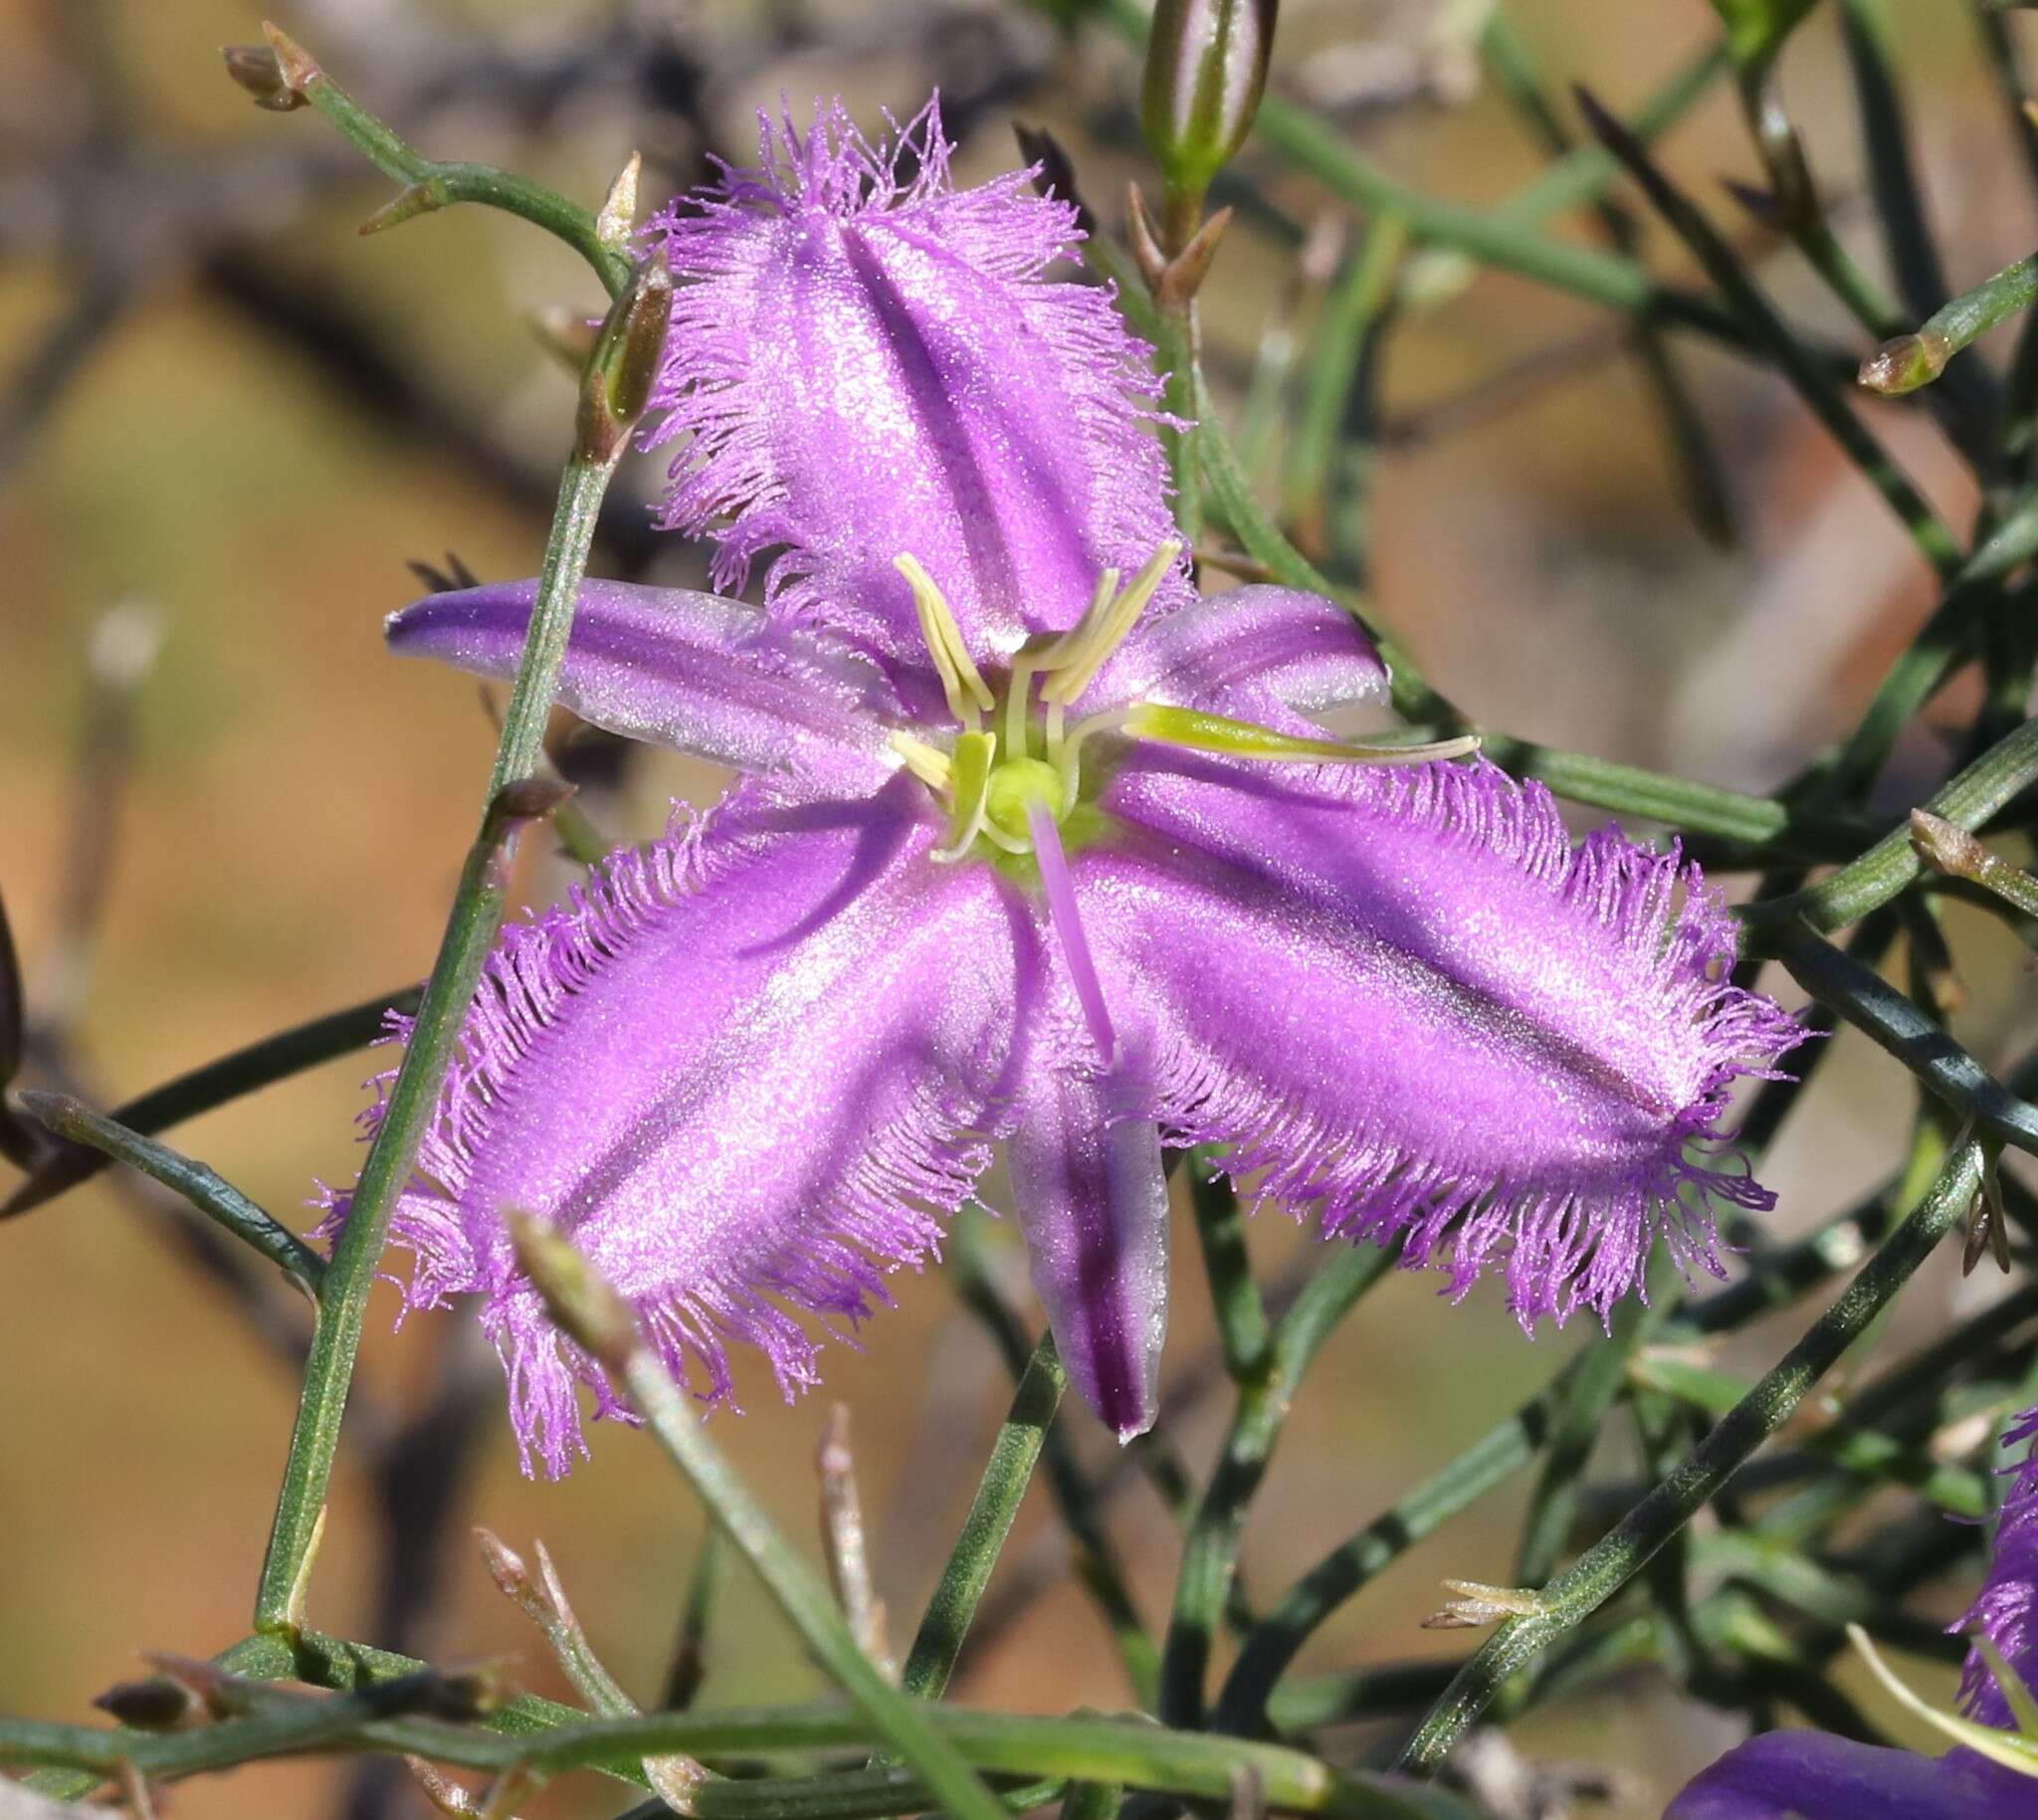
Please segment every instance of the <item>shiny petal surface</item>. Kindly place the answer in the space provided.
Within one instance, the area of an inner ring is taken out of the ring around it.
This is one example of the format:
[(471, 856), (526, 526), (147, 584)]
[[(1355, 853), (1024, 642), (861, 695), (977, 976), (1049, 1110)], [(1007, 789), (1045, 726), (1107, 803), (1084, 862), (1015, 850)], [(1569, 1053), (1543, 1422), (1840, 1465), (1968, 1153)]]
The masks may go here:
[(414, 1187), (399, 1201), (393, 1235), (416, 1254), (414, 1305), (477, 1292), (510, 1375), (512, 1418), (526, 1453), (557, 1477), (582, 1450), (575, 1378), (594, 1386), (603, 1414), (616, 1408), (597, 1370), (553, 1330), (514, 1263), (501, 1218), (505, 1207), (537, 1214), (564, 1232), (631, 1301), (674, 1371), (712, 1401), (729, 1396), (728, 1340), (760, 1346), (787, 1395), (813, 1381), (815, 1341), (799, 1312), (854, 1321), (885, 1299), (883, 1270), (921, 1258), (988, 1160), (987, 1136), (1007, 1100), (1015, 1007), (1028, 1001), (1026, 917), (993, 873), (925, 864), (934, 833), (910, 780), (857, 804), (787, 804), (753, 790), (645, 853), (623, 850), (568, 907), (509, 931), (492, 960)]
[[(2031, 1686), (2038, 1687), (2038, 1459), (2030, 1458), (2030, 1445), (2038, 1435), (2038, 1408), (2024, 1412), (2004, 1435), (2003, 1447), (2024, 1453), (2001, 1511), (1990, 1568), (1976, 1601), (1953, 1628), (1965, 1633), (1985, 1635), (2009, 1666)], [(1962, 1682), (1962, 1702), (1968, 1713), (1981, 1722), (2002, 1727), (2012, 1720), (2008, 1705), (1984, 1658), (1975, 1651), (1969, 1655)]]
[(1027, 1246), (1033, 1281), (1071, 1378), (1104, 1421), (1124, 1441), (1148, 1429), (1156, 1415), (1158, 1370), (1166, 1323), (1168, 1198), (1156, 1125), (1128, 1115), (1122, 1082), (1035, 1069), (1007, 1152), (1016, 1216)]
[(1173, 614), (1145, 620), (1083, 697), (1085, 710), (1105, 709), (1139, 701), (1192, 708), (1307, 734), (1315, 732), (1314, 717), (1348, 705), (1385, 700), (1389, 677), (1370, 640), (1347, 612), (1320, 596), (1281, 587), (1250, 586), (1202, 599)]
[(1734, 926), (1690, 869), (1606, 831), (1574, 848), (1547, 794), (1483, 765), (1345, 772), (1165, 759), (1133, 753), (1103, 799), (1125, 833), (1079, 857), (1077, 880), (1106, 991), (1153, 1062), (1147, 1107), (1173, 1136), (1235, 1144), (1231, 1168), (1289, 1204), (1319, 1206), (1326, 1232), (1384, 1242), (1401, 1235), (1407, 1264), (1446, 1263), (1456, 1294), (1504, 1259), (1511, 1305), (1525, 1325), (1586, 1306), (1602, 1314), (1640, 1285), (1651, 1241), (1665, 1234), (1683, 1260), (1719, 1272), (1711, 1203), (1770, 1204), (1732, 1157), (1705, 1157), (1736, 1076), (1768, 1073), (1802, 1033), (1775, 1005), (1726, 983)]
[(1936, 1759), (1902, 1750), (1874, 1746), (1808, 1729), (1765, 1732), (1732, 1749), (1686, 1786), (1665, 1811), (1664, 1820), (2038, 1820), (2038, 1779), (2023, 1777), (1960, 1749)]
[[(758, 609), (707, 593), (590, 580), (583, 583), (556, 699), (585, 719), (626, 736), (654, 741), (752, 772), (854, 794), (881, 786), (897, 769), (885, 753), (888, 690), (879, 676), (813, 637), (773, 626)], [(431, 595), (391, 616), (384, 626), (390, 649), (400, 655), (434, 658), (482, 676), (509, 680), (515, 672), (537, 587), (534, 579)]]
[[(943, 591), (978, 662), (1078, 620), (1104, 566), (1134, 572), (1171, 535), (1159, 449), (1137, 412), (1155, 393), (1143, 346), (1125, 335), (1107, 292), (1042, 276), (1078, 239), (1073, 209), (1035, 194), (1022, 172), (958, 193), (947, 182), (948, 148), (933, 105), (882, 147), (868, 145), (838, 106), (822, 112), (808, 135), (765, 121), (759, 169), (729, 172), (720, 192), (668, 210), (649, 230), (680, 280), (651, 442), (678, 441), (667, 522), (716, 539), (715, 585), (738, 589), (755, 558), (773, 551), (765, 596), (783, 615), (830, 624), (896, 665), (924, 665), (910, 588), (892, 564), (901, 552), (917, 556)], [(1180, 569), (1165, 578), (1156, 613), (1188, 598)]]

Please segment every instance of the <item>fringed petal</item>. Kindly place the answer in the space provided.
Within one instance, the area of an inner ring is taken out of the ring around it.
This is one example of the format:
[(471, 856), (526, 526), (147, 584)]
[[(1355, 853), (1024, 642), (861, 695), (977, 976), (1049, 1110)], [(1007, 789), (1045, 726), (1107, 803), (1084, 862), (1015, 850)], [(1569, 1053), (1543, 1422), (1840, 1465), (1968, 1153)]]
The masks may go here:
[(1781, 1730), (1762, 1733), (1733, 1748), (1687, 1785), (1665, 1811), (1664, 1820), (2038, 1820), (2038, 1782), (1961, 1749), (1936, 1759), (1905, 1750), (1874, 1746), (1812, 1730)]
[(675, 1374), (711, 1402), (730, 1396), (727, 1341), (761, 1347), (787, 1397), (814, 1381), (816, 1342), (801, 1314), (853, 1323), (886, 1300), (883, 1272), (924, 1256), (989, 1159), (1020, 993), (1007, 891), (986, 868), (934, 868), (924, 858), (936, 834), (910, 779), (860, 803), (791, 805), (750, 790), (646, 851), (622, 850), (564, 908), (507, 931), (489, 965), (413, 1185), (397, 1206), (392, 1236), (416, 1255), (411, 1306), (474, 1292), (504, 1359), (526, 1470), (534, 1457), (555, 1478), (583, 1448), (576, 1385), (592, 1385), (600, 1414), (623, 1413), (596, 1368), (552, 1328), (515, 1265), (501, 1216), (507, 1207), (537, 1214), (566, 1234), (629, 1299)]
[[(654, 741), (749, 771), (853, 795), (876, 789), (897, 770), (884, 745), (889, 690), (876, 673), (812, 637), (772, 624), (759, 610), (710, 594), (591, 580), (583, 582), (556, 699), (596, 725), (632, 737)], [(384, 632), (398, 655), (431, 657), (479, 675), (509, 680), (515, 673), (537, 588), (534, 579), (431, 595), (389, 617)]]
[(1384, 1242), (1400, 1236), (1407, 1265), (1445, 1264), (1455, 1296), (1504, 1259), (1511, 1305), (1525, 1326), (1589, 1306), (1601, 1315), (1641, 1285), (1651, 1242), (1664, 1235), (1682, 1264), (1721, 1274), (1712, 1206), (1772, 1204), (1718, 1135), (1732, 1086), (1742, 1075), (1766, 1077), (1803, 1032), (1778, 1006), (1729, 983), (1735, 925), (1677, 853), (1652, 854), (1607, 829), (1574, 848), (1547, 793), (1487, 766), (1286, 772), (1134, 753), (1103, 799), (1126, 833), (1078, 859), (1079, 895), (1114, 1004), (1142, 1004), (1151, 1024), (1133, 1033), (1155, 1070), (1147, 1105), (1174, 1138), (1236, 1145), (1229, 1167), (1280, 1201), (1320, 1208), (1325, 1233)]
[(1186, 708), (1308, 734), (1316, 731), (1312, 718), (1346, 706), (1385, 699), (1389, 678), (1373, 644), (1349, 613), (1320, 596), (1282, 587), (1249, 586), (1197, 601), (1172, 615), (1143, 621), (1084, 696), (1083, 707), (1092, 711), (1142, 701)]
[[(978, 661), (1077, 622), (1105, 566), (1132, 573), (1172, 534), (1159, 448), (1139, 418), (1156, 394), (1144, 346), (1127, 336), (1106, 290), (1041, 276), (1080, 239), (1070, 205), (1034, 194), (1024, 171), (956, 192), (935, 102), (877, 147), (864, 140), (839, 104), (820, 109), (811, 133), (763, 121), (760, 169), (727, 171), (718, 191), (675, 205), (646, 231), (679, 277), (668, 361), (654, 398), (653, 446), (679, 439), (665, 522), (718, 539), (714, 585), (740, 589), (754, 559), (771, 551), (765, 598), (785, 616), (833, 625), (888, 661), (924, 666), (910, 586), (892, 566), (902, 552), (917, 557), (944, 592)], [(1156, 614), (1189, 597), (1179, 568), (1164, 578)]]
[[(2031, 1449), (2014, 1472), (2013, 1484), (2001, 1508), (1990, 1570), (1974, 1603), (1953, 1628), (1961, 1632), (1985, 1637), (2010, 1667), (2030, 1685), (2038, 1686), (2038, 1449)], [(1961, 1687), (1962, 1704), (1970, 1716), (1986, 1725), (2007, 1726), (2012, 1717), (1997, 1681), (1981, 1654), (1972, 1652), (1966, 1664)], [(2023, 1413), (2004, 1436), (2004, 1448), (2029, 1447), (2038, 1437), (2038, 1408)]]
[(1097, 1413), (1124, 1442), (1145, 1431), (1156, 1416), (1159, 1360), (1166, 1327), (1168, 1198), (1156, 1125), (1127, 1115), (1118, 1077), (1090, 1078), (1043, 1067), (1034, 1071), (1007, 1152), (1016, 1216), (1026, 1243), (1034, 1284), (1070, 1376)]

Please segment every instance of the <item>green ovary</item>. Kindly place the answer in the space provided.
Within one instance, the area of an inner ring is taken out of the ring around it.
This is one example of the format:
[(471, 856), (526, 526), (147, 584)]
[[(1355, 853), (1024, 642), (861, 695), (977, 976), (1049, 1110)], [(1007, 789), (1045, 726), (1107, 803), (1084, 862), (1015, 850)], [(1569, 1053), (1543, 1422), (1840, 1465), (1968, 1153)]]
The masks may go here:
[(1019, 757), (999, 761), (990, 772), (986, 796), (986, 819), (993, 828), (1013, 839), (1023, 841), (1030, 839), (1027, 817), (1028, 807), (1041, 802), (1059, 822), (1069, 807), (1066, 783), (1058, 768), (1038, 758)]

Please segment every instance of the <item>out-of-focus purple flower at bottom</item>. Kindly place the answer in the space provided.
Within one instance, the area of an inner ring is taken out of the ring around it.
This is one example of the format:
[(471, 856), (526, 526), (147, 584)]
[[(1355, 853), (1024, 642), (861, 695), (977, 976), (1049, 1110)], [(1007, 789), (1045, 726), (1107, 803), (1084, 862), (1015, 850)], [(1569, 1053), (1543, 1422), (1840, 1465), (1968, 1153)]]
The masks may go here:
[[(1144, 362), (1102, 290), (1043, 278), (1073, 234), (1073, 213), (1013, 178), (955, 193), (931, 115), (911, 136), (915, 176), (831, 115), (661, 228), (680, 289), (659, 407), (680, 451), (669, 521), (719, 539), (718, 587), (769, 551), (764, 604), (592, 582), (583, 588), (559, 697), (594, 722), (726, 762), (747, 775), (709, 817), (609, 860), (567, 906), (504, 935), (393, 1235), (416, 1254), (415, 1305), (474, 1293), (504, 1357), (525, 1457), (559, 1474), (580, 1447), (579, 1385), (617, 1414), (613, 1387), (548, 1324), (503, 1226), (511, 1207), (553, 1223), (627, 1296), (670, 1366), (710, 1399), (728, 1395), (727, 1341), (760, 1346), (788, 1394), (814, 1380), (814, 1325), (851, 1324), (885, 1299), (884, 1272), (926, 1256), (1001, 1146), (1035, 1283), (1074, 1383), (1121, 1437), (1151, 1422), (1167, 1298), (1165, 1143), (1226, 1145), (1231, 1172), (1341, 1238), (1401, 1243), (1407, 1265), (1443, 1264), (1456, 1294), (1497, 1268), (1525, 1327), (1635, 1294), (1656, 1240), (1716, 1273), (1714, 1206), (1770, 1204), (1718, 1132), (1735, 1079), (1769, 1075), (1802, 1030), (1771, 1002), (1733, 986), (1734, 923), (1693, 869), (1606, 831), (1574, 845), (1547, 793), (1496, 770), (1327, 741), (1317, 716), (1384, 693), (1383, 668), (1351, 618), (1326, 600), (1267, 587), (1197, 601), (1171, 535)], [(391, 647), (500, 677), (513, 670), (533, 595), (525, 583), (431, 597), (391, 622)]]
[[(1665, 1820), (2038, 1820), (2038, 1711), (2030, 1707), (2027, 1690), (2038, 1665), (2038, 1462), (2027, 1455), (2001, 1511), (1991, 1568), (1974, 1603), (1953, 1628), (1974, 1637), (1959, 1695), (1965, 1718), (1934, 1714), (1912, 1695), (1900, 1693), (1913, 1710), (1960, 1741), (1938, 1758), (1804, 1730), (1766, 1732), (1732, 1749), (1691, 1782), (1666, 1809)], [(2026, 1444), (2038, 1433), (2038, 1408), (2025, 1413), (2005, 1436), (2005, 1447)]]

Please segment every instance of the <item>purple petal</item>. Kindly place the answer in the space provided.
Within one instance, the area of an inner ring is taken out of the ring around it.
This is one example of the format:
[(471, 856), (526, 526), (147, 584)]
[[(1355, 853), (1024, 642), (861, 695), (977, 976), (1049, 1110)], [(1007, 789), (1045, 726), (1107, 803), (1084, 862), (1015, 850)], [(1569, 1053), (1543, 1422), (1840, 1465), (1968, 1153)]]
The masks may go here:
[(1016, 1216), (1027, 1246), (1034, 1283), (1070, 1377), (1100, 1416), (1124, 1442), (1149, 1428), (1157, 1411), (1157, 1377), (1166, 1321), (1168, 1200), (1156, 1125), (1124, 1117), (1117, 1076), (1099, 1080), (1037, 1068), (1007, 1149)]
[[(587, 720), (619, 733), (676, 747), (750, 772), (773, 773), (855, 795), (880, 786), (897, 769), (885, 756), (884, 683), (874, 673), (806, 635), (773, 626), (758, 610), (706, 593), (589, 580), (583, 583), (556, 699)], [(431, 595), (389, 617), (384, 631), (394, 653), (435, 658), (479, 675), (507, 679), (514, 674), (536, 591), (534, 579)]]
[(1765, 1732), (1732, 1749), (1691, 1782), (1666, 1809), (1664, 1820), (2038, 1820), (2038, 1781), (1959, 1749), (1936, 1759), (1898, 1749), (1876, 1747), (1813, 1730)]
[[(1978, 1597), (1954, 1628), (1983, 1635), (2028, 1685), (2038, 1685), (2038, 1458), (2027, 1453), (2001, 1510), (1990, 1568)], [(1969, 1654), (1960, 1692), (1967, 1712), (1982, 1723), (2004, 1727), (2012, 1722), (2008, 1706), (1988, 1665), (1978, 1653)], [(2004, 1436), (2003, 1447), (2025, 1446), (2038, 1436), (2038, 1408), (2022, 1414)]]
[(1732, 1157), (1686, 1154), (1714, 1137), (1736, 1077), (1767, 1074), (1803, 1033), (1775, 1004), (1726, 983), (1735, 927), (1693, 870), (1604, 830), (1574, 849), (1546, 792), (1486, 766), (1275, 773), (1234, 764), (1134, 756), (1103, 798), (1128, 832), (1077, 861), (1084, 914), (1125, 1038), (1155, 1069), (1148, 1105), (1172, 1137), (1237, 1145), (1230, 1167), (1285, 1202), (1320, 1206), (1325, 1231), (1384, 1242), (1401, 1235), (1410, 1266), (1445, 1257), (1457, 1295), (1505, 1256), (1511, 1306), (1526, 1326), (1587, 1305), (1602, 1314), (1640, 1284), (1654, 1237), (1718, 1275), (1712, 1203), (1771, 1204)]
[[(1079, 238), (1071, 206), (1034, 195), (1023, 172), (959, 193), (948, 186), (948, 152), (933, 102), (904, 131), (877, 148), (863, 140), (839, 104), (822, 110), (810, 135), (764, 121), (761, 170), (728, 172), (720, 190), (670, 209), (649, 230), (680, 278), (652, 444), (682, 438), (665, 521), (718, 539), (715, 586), (739, 589), (754, 558), (773, 549), (766, 598), (788, 615), (834, 624), (888, 660), (924, 665), (910, 588), (892, 564), (901, 552), (917, 556), (944, 592), (978, 660), (1077, 621), (1106, 565), (1132, 573), (1171, 535), (1159, 447), (1139, 418), (1155, 393), (1143, 346), (1124, 333), (1108, 291), (1040, 277)], [(1166, 577), (1156, 613), (1188, 598), (1180, 570)]]
[(1306, 719), (1347, 705), (1385, 699), (1389, 679), (1373, 645), (1349, 613), (1319, 596), (1281, 587), (1249, 586), (1197, 601), (1168, 616), (1146, 620), (1087, 692), (1082, 706), (1093, 710), (1145, 700), (1308, 733), (1318, 730)]
[(726, 1341), (761, 1346), (787, 1396), (814, 1380), (815, 1341), (794, 1311), (855, 1320), (886, 1299), (882, 1270), (920, 1259), (987, 1162), (1020, 990), (1006, 890), (987, 868), (936, 868), (925, 861), (936, 832), (919, 810), (920, 786), (905, 781), (861, 803), (792, 805), (749, 789), (648, 851), (622, 850), (568, 908), (508, 931), (491, 962), (414, 1185), (398, 1203), (393, 1236), (416, 1254), (413, 1307), (475, 1292), (506, 1365), (518, 1441), (557, 1477), (583, 1449), (575, 1379), (593, 1385), (602, 1414), (620, 1413), (609, 1385), (546, 1321), (534, 1292), (517, 1274), (501, 1217), (507, 1207), (538, 1214), (571, 1238), (632, 1303), (674, 1371), (712, 1401), (730, 1395)]

